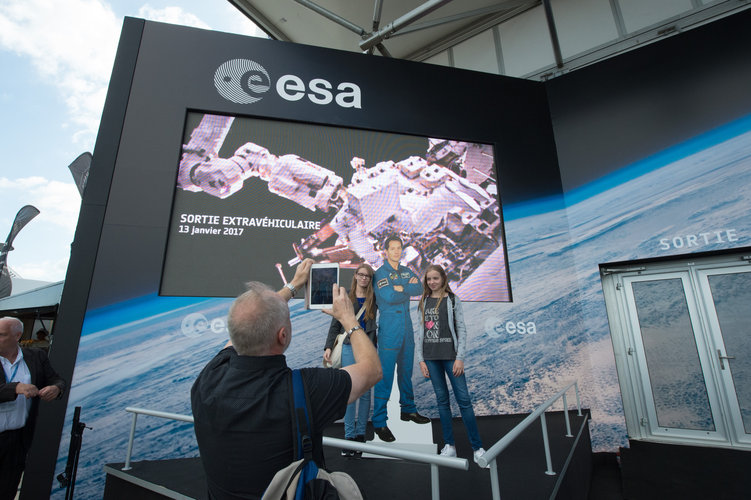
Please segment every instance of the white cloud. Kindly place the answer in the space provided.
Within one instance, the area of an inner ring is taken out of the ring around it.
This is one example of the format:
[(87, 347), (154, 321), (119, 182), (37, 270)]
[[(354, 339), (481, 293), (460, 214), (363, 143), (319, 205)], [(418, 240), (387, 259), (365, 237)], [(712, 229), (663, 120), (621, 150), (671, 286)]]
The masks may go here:
[[(54, 282), (60, 281), (64, 279), (67, 269), (69, 258), (69, 254), (64, 257), (56, 260), (36, 260), (28, 262), (22, 262), (16, 266), (11, 266), (16, 273), (24, 279), (45, 281)], [(9, 261), (12, 262), (14, 256), (11, 252), (9, 256)]]
[(148, 3), (139, 9), (138, 13), (138, 17), (154, 21), (187, 26), (205, 29), (212, 29), (205, 23), (193, 14), (183, 11), (180, 7), (172, 6), (159, 9), (151, 7)]
[[(40, 177), (28, 177), (13, 180), (5, 178), (0, 178), (0, 196), (6, 199), (13, 197), (19, 198), (18, 208), (25, 204), (31, 204), (40, 210), (40, 215), (36, 217), (36, 222), (46, 222), (62, 228), (71, 234), (71, 239), (77, 223), (81, 199), (75, 184), (51, 180)], [(4, 216), (11, 217), (15, 216), (15, 212), (11, 214), (4, 214)]]
[(70, 246), (73, 240), (81, 201), (76, 186), (71, 182), (62, 182), (38, 176), (12, 179), (0, 177), (0, 198), (3, 210), (0, 214), (0, 230), (4, 236), (9, 229), (18, 210), (29, 203), (40, 210), (40, 214), (28, 223), (18, 235), (13, 243), (14, 249), (8, 256), (8, 265), (23, 278), (47, 281), (56, 281), (64, 279), (70, 254)]
[[(91, 151), (96, 136), (122, 25), (122, 16), (116, 15), (108, 3), (102, 0), (1, 0), (0, 4), (0, 48), (27, 58), (43, 79), (58, 89), (69, 113), (69, 123), (64, 124), (71, 132), (71, 140), (77, 146)], [(197, 16), (176, 6), (156, 8), (146, 4), (138, 10), (137, 16), (150, 20), (208, 29), (212, 28)], [(227, 9), (226, 18), (232, 25), (232, 30), (243, 34), (263, 36), (261, 31), (227, 2), (223, 2), (222, 8)]]
[(90, 148), (97, 131), (105, 94), (114, 59), (122, 23), (108, 5), (99, 0), (68, 0), (61, 2), (54, 0), (3, 0), (0, 4), (0, 48), (13, 52), (22, 57), (28, 58), (41, 77), (59, 90), (69, 110), (73, 141), (79, 145)]
[(249, 36), (268, 38), (268, 35), (258, 27), (238, 9), (228, 2), (223, 2), (221, 8), (225, 11), (225, 15), (230, 25), (227, 30), (236, 33)]

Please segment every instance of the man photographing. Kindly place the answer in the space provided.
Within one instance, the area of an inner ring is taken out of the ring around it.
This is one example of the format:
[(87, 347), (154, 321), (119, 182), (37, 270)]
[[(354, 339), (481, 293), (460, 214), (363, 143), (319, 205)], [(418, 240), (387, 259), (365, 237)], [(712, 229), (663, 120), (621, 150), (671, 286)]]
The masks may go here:
[[(293, 430), (290, 405), (291, 379), (284, 354), (292, 339), (291, 321), (287, 301), (307, 282), (312, 261), (308, 259), (299, 264), (291, 283), (277, 292), (258, 282), (248, 283), (248, 290), (236, 299), (230, 309), (228, 319), (230, 342), (205, 367), (192, 387), (191, 396), (195, 432), (206, 476), (210, 499), (260, 498), (276, 472), (293, 461)], [(356, 363), (337, 370), (318, 368), (305, 368), (301, 370), (308, 393), (308, 403), (312, 419), (313, 459), (323, 467), (322, 430), (344, 415), (347, 403), (354, 401), (381, 378), (381, 366), (375, 349), (359, 325), (346, 290), (335, 285), (333, 309), (327, 312), (337, 319), (349, 333)]]

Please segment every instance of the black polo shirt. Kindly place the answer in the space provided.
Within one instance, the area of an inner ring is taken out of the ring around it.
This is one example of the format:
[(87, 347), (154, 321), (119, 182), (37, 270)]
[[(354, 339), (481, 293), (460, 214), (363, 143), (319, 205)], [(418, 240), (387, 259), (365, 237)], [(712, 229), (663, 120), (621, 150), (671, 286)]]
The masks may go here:
[[(240, 356), (230, 347), (223, 350), (209, 362), (199, 375), (191, 390), (191, 399), (195, 433), (206, 476), (210, 497), (216, 499), (260, 498), (275, 473), (293, 461), (293, 434), (290, 404), (290, 370), (283, 355), (260, 357)], [(322, 430), (344, 415), (351, 386), (350, 375), (343, 370), (316, 368), (304, 368), (301, 373), (308, 389), (308, 403), (313, 421), (314, 459), (323, 465)]]

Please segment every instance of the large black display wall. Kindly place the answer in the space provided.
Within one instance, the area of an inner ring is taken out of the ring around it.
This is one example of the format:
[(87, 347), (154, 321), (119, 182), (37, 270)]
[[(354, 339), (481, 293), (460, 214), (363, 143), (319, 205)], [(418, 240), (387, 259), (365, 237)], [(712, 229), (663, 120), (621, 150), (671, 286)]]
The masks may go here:
[[(56, 329), (60, 332), (81, 332), (85, 312), (158, 291), (186, 115), (189, 110), (271, 118), (480, 142), (495, 146), (501, 202), (508, 203), (560, 194), (560, 184), (544, 87), (539, 83), (440, 67), (180, 27), (126, 18), (82, 207)], [(360, 88), (361, 108), (316, 104), (305, 98), (291, 103), (279, 97), (271, 88), (258, 103), (236, 104), (223, 98), (214, 87), (214, 74), (220, 65), (232, 59), (252, 59), (267, 70), (273, 80), (286, 73), (298, 76), (304, 83), (320, 77), (336, 86), (341, 82), (353, 82)], [(48, 412), (41, 423), (49, 436), (37, 438), (23, 492), (30, 498), (47, 495), (53, 471), (57, 437), (61, 435), (64, 415), (61, 410)], [(78, 343), (75, 333), (57, 336), (55, 365), (66, 379), (71, 381)]]
[(751, 113), (751, 60), (748, 49), (751, 45), (751, 12), (745, 11), (733, 16), (644, 47), (552, 80), (546, 84), (564, 190), (571, 190), (664, 149)]
[[(190, 111), (223, 113), (475, 141), (495, 145), (501, 203), (506, 207), (558, 195), (576, 188), (664, 148), (751, 112), (751, 64), (748, 57), (750, 13), (743, 13), (542, 84), (498, 76), (172, 26), (126, 18), (96, 146), (89, 182), (83, 201), (57, 324), (53, 363), (64, 377), (71, 381), (85, 312), (158, 291), (186, 112)], [(290, 103), (270, 91), (257, 103), (242, 105), (227, 101), (216, 92), (212, 77), (221, 63), (238, 58), (255, 60), (273, 76), (293, 73), (306, 83), (314, 78), (356, 83), (361, 91), (361, 108), (317, 105), (306, 99)], [(24, 498), (41, 498), (49, 495), (60, 438), (71, 431), (64, 427), (65, 401), (56, 403), (43, 414), (24, 480)]]

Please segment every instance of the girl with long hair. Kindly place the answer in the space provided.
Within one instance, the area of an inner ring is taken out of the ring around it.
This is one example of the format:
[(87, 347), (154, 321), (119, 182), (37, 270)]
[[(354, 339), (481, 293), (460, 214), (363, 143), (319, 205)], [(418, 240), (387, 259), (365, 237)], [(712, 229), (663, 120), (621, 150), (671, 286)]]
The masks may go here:
[[(374, 272), (371, 266), (364, 264), (359, 265), (354, 274), (349, 294), (361, 326), (375, 346), (377, 329), (376, 318), (377, 309), (372, 282)], [(369, 417), (371, 401), (371, 390), (367, 390), (356, 402), (350, 403), (347, 407), (344, 419), (345, 439), (364, 442), (367, 423)], [(324, 349), (323, 360), (329, 364), (332, 350), (336, 337), (344, 331), (342, 326), (336, 319), (332, 319)], [(342, 366), (347, 366), (355, 363), (353, 352), (348, 337), (343, 343), (341, 356)], [(342, 456), (361, 456), (360, 452), (342, 449), (341, 452)]]
[(444, 442), (440, 455), (452, 457), (457, 456), (452, 426), (452, 416), (446, 377), (451, 384), (473, 451), (473, 458), (476, 463), (485, 452), (479, 433), (464, 370), (464, 359), (466, 351), (467, 335), (460, 298), (454, 294), (449, 286), (445, 270), (440, 265), (429, 265), (423, 279), (423, 292), (419, 304), (419, 310), (422, 316), (421, 326), (418, 330), (415, 351), (423, 376), (430, 379), (436, 396)]

